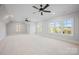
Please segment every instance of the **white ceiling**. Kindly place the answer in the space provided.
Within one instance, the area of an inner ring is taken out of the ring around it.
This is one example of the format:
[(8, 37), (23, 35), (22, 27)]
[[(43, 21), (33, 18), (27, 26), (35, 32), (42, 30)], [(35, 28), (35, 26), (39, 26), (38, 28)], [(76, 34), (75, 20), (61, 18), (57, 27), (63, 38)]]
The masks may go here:
[[(1, 15), (6, 15), (4, 16), (5, 18), (7, 14), (8, 16), (9, 14), (9, 19), (13, 18), (13, 20), (19, 21), (23, 20), (28, 17), (30, 19), (33, 21), (38, 21), (47, 19), (52, 17), (53, 18), (55, 16), (66, 15), (64, 14), (72, 13), (78, 11), (79, 11), (79, 5), (77, 4), (72, 5), (74, 4), (51, 4), (47, 9), (47, 10), (51, 10), (53, 12), (49, 13), (44, 13), (44, 14), (42, 17), (39, 12), (37, 12), (39, 10), (33, 8), (32, 6), (34, 5), (38, 7), (40, 6), (36, 4), (6, 4), (2, 6), (4, 7), (2, 9), (0, 6), (0, 15), (3, 14)], [(33, 14), (33, 12), (36, 12), (38, 13)], [(55, 15), (52, 13), (57, 13)], [(5, 11), (5, 12), (4, 13), (4, 11)], [(8, 17), (7, 16), (7, 18), (8, 18)]]

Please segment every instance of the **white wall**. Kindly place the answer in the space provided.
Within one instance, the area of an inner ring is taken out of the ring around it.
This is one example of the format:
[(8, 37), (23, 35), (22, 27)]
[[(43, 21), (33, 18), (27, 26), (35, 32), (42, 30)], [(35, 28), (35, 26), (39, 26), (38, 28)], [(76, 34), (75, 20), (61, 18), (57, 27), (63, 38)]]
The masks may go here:
[[(27, 33), (31, 34), (35, 34), (36, 30), (36, 27), (34, 22), (27, 23), (26, 21), (26, 23), (20, 22), (9, 22), (7, 25), (7, 33), (8, 35), (17, 34), (22, 34), (26, 33), (27, 35)], [(19, 24), (21, 25), (20, 29), (21, 27), (21, 31), (19, 32), (16, 31), (16, 25)]]
[(35, 23), (31, 22), (30, 25), (30, 34), (35, 34), (36, 30), (36, 28)]
[(0, 22), (0, 40), (4, 38), (5, 38), (6, 34), (6, 25), (2, 22)]
[[(7, 33), (8, 35), (17, 34), (23, 34), (27, 33), (27, 25), (25, 23), (19, 22), (11, 22), (7, 24)], [(20, 24), (20, 31), (18, 33), (17, 29), (18, 30), (17, 28), (17, 24)]]
[[(36, 33), (46, 37), (57, 39), (62, 40), (68, 41), (72, 42), (70, 41), (75, 42), (77, 42), (78, 44), (79, 40), (79, 12), (74, 13), (63, 16), (61, 16), (49, 19), (45, 21), (41, 21), (42, 24), (43, 22), (43, 32), (41, 33), (39, 33), (38, 32)], [(71, 36), (70, 36), (59, 34), (52, 33), (52, 34), (47, 31), (48, 30), (47, 26), (49, 25), (46, 25), (50, 22), (52, 21), (50, 20), (57, 20), (55, 19), (60, 20), (68, 18), (72, 18), (72, 16), (74, 20), (73, 25), (74, 34)]]

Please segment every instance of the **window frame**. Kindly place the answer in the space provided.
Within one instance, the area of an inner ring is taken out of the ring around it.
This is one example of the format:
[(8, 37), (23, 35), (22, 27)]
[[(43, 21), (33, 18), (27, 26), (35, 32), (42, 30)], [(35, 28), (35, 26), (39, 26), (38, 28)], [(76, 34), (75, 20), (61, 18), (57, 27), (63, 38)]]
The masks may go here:
[(66, 18), (66, 19), (70, 19), (72, 22), (72, 26), (71, 30), (72, 28), (72, 33), (70, 34), (63, 34), (64, 27), (63, 26), (65, 25), (61, 25), (61, 33), (50, 32), (50, 28), (49, 30), (50, 26), (50, 23), (55, 22), (64, 23), (65, 19), (60, 19), (62, 20), (56, 20), (56, 19), (53, 21), (48, 22), (48, 33), (53, 34), (57, 34), (65, 36), (73, 36), (74, 34), (74, 18), (72, 17), (68, 18)]

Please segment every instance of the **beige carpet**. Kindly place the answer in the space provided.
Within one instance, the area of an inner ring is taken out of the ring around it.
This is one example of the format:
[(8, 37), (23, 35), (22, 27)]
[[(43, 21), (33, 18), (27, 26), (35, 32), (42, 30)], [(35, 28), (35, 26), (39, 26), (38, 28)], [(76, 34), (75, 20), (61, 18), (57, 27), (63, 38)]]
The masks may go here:
[(12, 35), (14, 36), (9, 36), (5, 38), (5, 39), (0, 42), (0, 53), (1, 55), (4, 54), (8, 54), (8, 55), (12, 54), (10, 55), (15, 54), (25, 54), (29, 55), (30, 54), (35, 55), (39, 54), (38, 55), (42, 54), (43, 55), (58, 54), (58, 55), (61, 54), (79, 54), (78, 51), (79, 53), (79, 48), (78, 44), (77, 46), (73, 44), (68, 43), (66, 42), (53, 39), (51, 39), (43, 37), (36, 35)]

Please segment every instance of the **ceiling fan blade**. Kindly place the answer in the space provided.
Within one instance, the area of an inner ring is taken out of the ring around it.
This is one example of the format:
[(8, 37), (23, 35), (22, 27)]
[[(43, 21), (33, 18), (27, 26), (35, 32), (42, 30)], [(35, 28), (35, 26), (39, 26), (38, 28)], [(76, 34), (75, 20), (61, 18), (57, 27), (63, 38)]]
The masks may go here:
[(38, 9), (40, 8), (35, 7), (37, 6), (32, 6), (33, 8)]
[(25, 20), (27, 22), (31, 22), (29, 20)]
[(43, 12), (41, 12), (41, 15), (43, 15)]
[(40, 7), (42, 8), (43, 5), (41, 3)]
[(43, 9), (43, 10), (47, 8), (49, 5), (50, 4), (46, 4), (44, 8)]
[(44, 8), (43, 9), (43, 10), (47, 8), (49, 5), (50, 4), (46, 4)]
[(32, 22), (28, 20), (27, 22)]
[(49, 12), (50, 13), (52, 11), (43, 10), (43, 12)]

